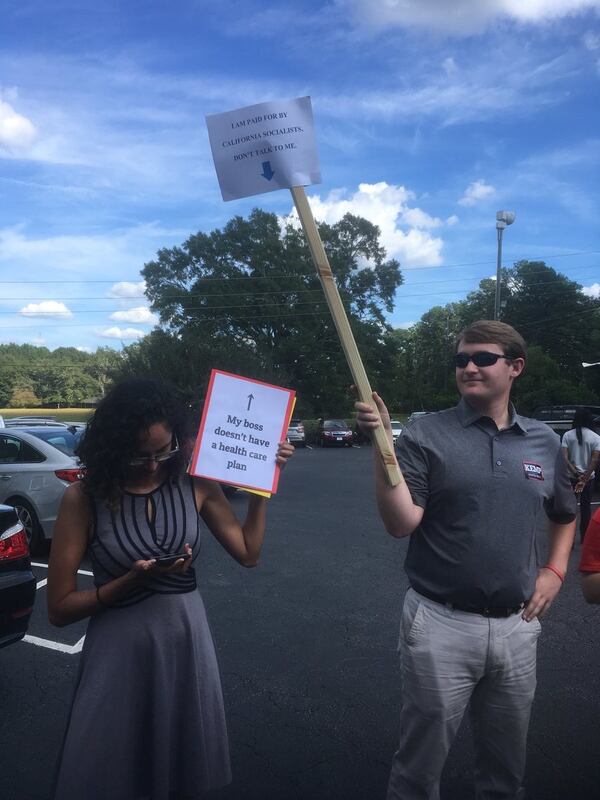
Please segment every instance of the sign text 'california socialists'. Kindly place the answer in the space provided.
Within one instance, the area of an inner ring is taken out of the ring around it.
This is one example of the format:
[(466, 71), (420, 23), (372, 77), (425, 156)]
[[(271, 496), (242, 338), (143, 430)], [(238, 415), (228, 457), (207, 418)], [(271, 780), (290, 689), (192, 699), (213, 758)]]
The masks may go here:
[(293, 100), (263, 103), (220, 114), (210, 115), (206, 117), (212, 153), (222, 194), (224, 200), (231, 200), (281, 189), (320, 183), (321, 179), (310, 98), (304, 97)]

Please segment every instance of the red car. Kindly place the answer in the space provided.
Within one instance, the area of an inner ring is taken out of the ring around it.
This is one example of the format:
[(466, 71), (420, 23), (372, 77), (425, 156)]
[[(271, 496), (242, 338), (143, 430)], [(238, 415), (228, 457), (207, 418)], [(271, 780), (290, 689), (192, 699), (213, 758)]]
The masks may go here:
[(317, 442), (321, 447), (332, 446), (347, 446), (351, 447), (353, 442), (353, 432), (344, 419), (325, 419), (319, 421), (317, 436)]
[(26, 532), (14, 508), (6, 505), (0, 505), (0, 648), (20, 640), (26, 633), (33, 608), (36, 589), (36, 581), (31, 569), (29, 546)]

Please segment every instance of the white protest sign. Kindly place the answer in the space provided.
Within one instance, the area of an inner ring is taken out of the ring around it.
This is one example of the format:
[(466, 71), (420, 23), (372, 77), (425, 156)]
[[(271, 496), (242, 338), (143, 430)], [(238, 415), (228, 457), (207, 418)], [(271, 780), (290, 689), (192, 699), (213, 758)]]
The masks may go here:
[(272, 493), (276, 491), (280, 471), (275, 459), (279, 442), (285, 439), (295, 397), (294, 391), (217, 370), (212, 370), (200, 427), (189, 469), (191, 474), (262, 492)]
[(318, 156), (314, 134), (313, 118), (310, 97), (303, 97), (294, 100), (261, 103), (221, 114), (207, 115), (206, 119), (213, 158), (223, 199), (227, 201), (281, 189), (320, 183), (321, 179)]

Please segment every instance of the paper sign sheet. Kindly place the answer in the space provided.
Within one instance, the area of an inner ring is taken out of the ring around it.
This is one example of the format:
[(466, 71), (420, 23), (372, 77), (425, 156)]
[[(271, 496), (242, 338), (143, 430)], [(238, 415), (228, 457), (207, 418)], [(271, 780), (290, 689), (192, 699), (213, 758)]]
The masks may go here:
[(189, 470), (192, 475), (211, 479), (243, 488), (270, 493), (276, 493), (280, 470), (275, 460), (279, 442), (285, 439), (295, 400), (294, 391), (218, 370), (212, 370), (201, 422)]
[(223, 200), (227, 201), (295, 186), (304, 186), (322, 182), (314, 133), (313, 117), (310, 96), (292, 100), (262, 103), (220, 114), (208, 115), (206, 119), (212, 153)]

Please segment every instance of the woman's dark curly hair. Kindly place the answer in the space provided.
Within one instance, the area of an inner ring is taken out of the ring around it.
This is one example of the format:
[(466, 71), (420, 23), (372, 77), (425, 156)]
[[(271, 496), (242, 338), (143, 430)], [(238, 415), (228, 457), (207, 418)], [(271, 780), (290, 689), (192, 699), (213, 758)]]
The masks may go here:
[(182, 474), (186, 465), (185, 444), (188, 432), (185, 406), (179, 399), (174, 388), (164, 383), (152, 379), (132, 378), (119, 383), (102, 399), (90, 421), (76, 451), (85, 468), (83, 486), (90, 496), (105, 501), (111, 507), (118, 507), (129, 468), (127, 462), (135, 456), (138, 443), (138, 436), (155, 423), (162, 422), (169, 427), (179, 442), (180, 451), (163, 465), (169, 478), (175, 478)]

